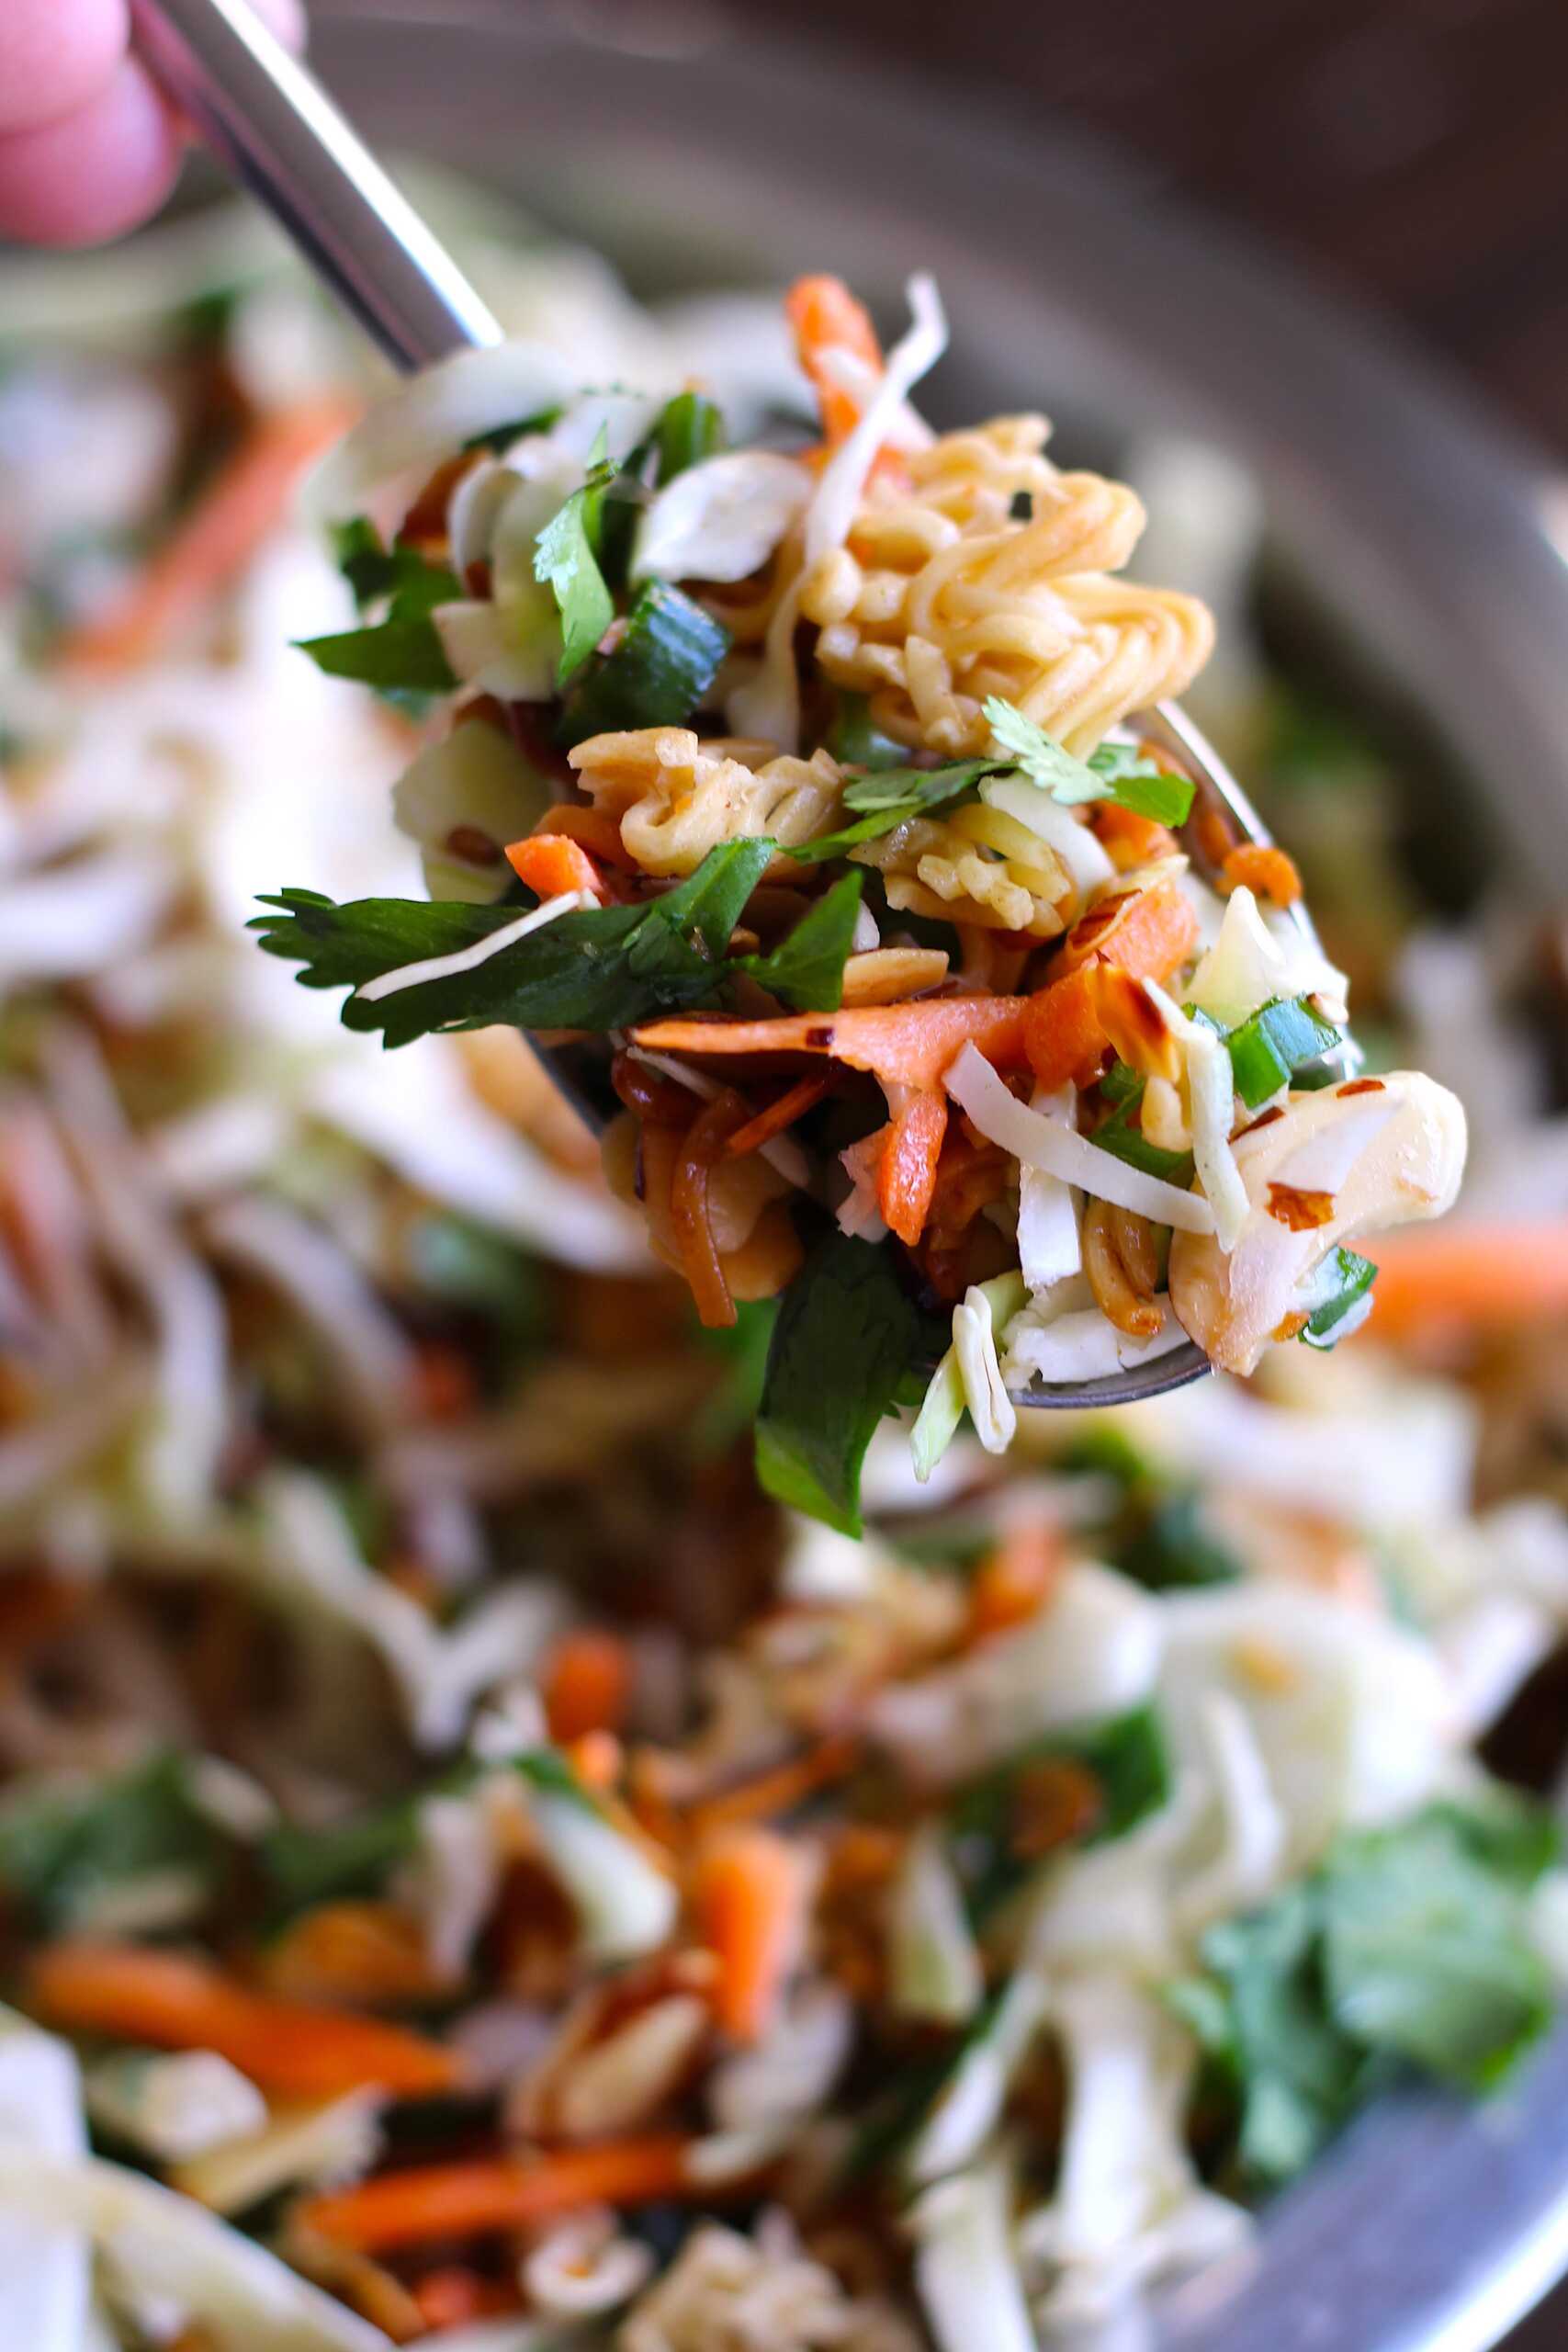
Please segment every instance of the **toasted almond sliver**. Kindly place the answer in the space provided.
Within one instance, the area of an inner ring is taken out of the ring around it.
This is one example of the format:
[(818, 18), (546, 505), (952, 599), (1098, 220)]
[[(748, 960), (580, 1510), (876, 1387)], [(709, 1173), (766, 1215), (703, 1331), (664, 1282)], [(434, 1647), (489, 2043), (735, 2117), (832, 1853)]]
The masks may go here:
[(917, 995), (940, 984), (947, 976), (948, 957), (944, 951), (922, 948), (881, 948), (849, 956), (843, 967), (843, 1003), (846, 1007), (889, 1004)]

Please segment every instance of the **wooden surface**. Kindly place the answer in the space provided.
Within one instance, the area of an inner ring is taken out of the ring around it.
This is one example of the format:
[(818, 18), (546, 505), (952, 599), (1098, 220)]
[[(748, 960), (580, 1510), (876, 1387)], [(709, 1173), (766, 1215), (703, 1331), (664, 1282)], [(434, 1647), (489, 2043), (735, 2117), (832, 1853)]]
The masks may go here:
[(1133, 148), (1179, 184), (1396, 312), (1558, 451), (1568, 452), (1568, 0), (726, 0), (727, 14), (795, 24), (874, 57), (894, 57), (1049, 107)]

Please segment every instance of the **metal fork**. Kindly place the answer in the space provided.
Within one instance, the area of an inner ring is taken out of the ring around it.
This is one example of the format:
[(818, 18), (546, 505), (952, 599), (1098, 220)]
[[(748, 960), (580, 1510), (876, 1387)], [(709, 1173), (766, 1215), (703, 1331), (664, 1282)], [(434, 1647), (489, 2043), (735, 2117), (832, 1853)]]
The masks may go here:
[[(502, 331), (473, 288), (307, 68), (288, 54), (244, 0), (130, 0), (139, 49), (148, 64), (218, 157), (278, 221), (316, 274), (399, 370), (414, 372), (464, 347), (498, 343)], [(1265, 845), (1271, 839), (1246, 795), (1190, 718), (1166, 703), (1134, 720), (1135, 732), (1177, 754), (1199, 785), (1199, 803), (1224, 813), (1234, 836)], [(1189, 1384), (1212, 1367), (1190, 1340), (1168, 1353), (1105, 1378), (1016, 1393), (1015, 1403), (1032, 1408), (1106, 1407), (1155, 1396)], [(547, 1070), (573, 1107), (593, 1118), (601, 1113), (576, 1057), (536, 1046)], [(1185, 840), (1196, 871), (1213, 879), (1198, 827)], [(1314, 950), (1318, 935), (1299, 901), (1290, 919)], [(1359, 1057), (1349, 1045), (1337, 1057), (1348, 1075)]]

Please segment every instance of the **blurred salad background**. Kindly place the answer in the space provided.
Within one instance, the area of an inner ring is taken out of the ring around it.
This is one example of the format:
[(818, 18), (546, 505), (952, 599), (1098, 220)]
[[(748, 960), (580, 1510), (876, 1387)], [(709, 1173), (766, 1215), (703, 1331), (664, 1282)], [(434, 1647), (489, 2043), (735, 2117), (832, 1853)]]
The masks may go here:
[[(0, 2337), (43, 2351), (433, 2344), (463, 2352), (603, 2340), (647, 2352), (767, 2342), (797, 2352), (968, 2344), (1113, 2329), (1136, 2292), (1246, 2247), (1254, 2201), (1308, 2165), (1347, 2113), (1409, 2069), (1484, 2093), (1546, 2033), (1568, 1962), (1568, 1894), (1552, 1826), (1568, 1600), (1568, 1320), (1390, 1289), (1370, 1339), (1109, 1421), (1035, 1427), (1023, 1475), (1005, 1485), (964, 1445), (917, 1492), (895, 1441), (867, 1476), (874, 1532), (859, 1552), (759, 1500), (747, 1441), (767, 1317), (703, 1338), (514, 1035), (430, 1040), (387, 1057), (245, 937), (256, 890), (284, 877), (344, 897), (418, 888), (421, 858), (486, 807), (388, 814), (419, 719), (316, 673), (289, 640), (349, 625), (352, 587), (290, 519), (290, 484), (373, 379), (263, 229), (229, 207), (108, 258), (0, 264)], [(1514, 920), (1451, 858), (1420, 746), (1348, 695), (1288, 602), (1258, 597), (1259, 489), (1221, 449), (1149, 433), (1115, 450), (1156, 513), (1143, 567), (1210, 595), (1227, 647), (1195, 701), (1300, 860), (1373, 1064), (1397, 1051), (1465, 1096), (1474, 1140), (1466, 1218), (1492, 1230), (1568, 1215), (1568, 933)], [(419, 186), (510, 329), (558, 344), (592, 380), (711, 381), (739, 427), (801, 401), (773, 305), (746, 296), (643, 310), (601, 261), (455, 183)]]

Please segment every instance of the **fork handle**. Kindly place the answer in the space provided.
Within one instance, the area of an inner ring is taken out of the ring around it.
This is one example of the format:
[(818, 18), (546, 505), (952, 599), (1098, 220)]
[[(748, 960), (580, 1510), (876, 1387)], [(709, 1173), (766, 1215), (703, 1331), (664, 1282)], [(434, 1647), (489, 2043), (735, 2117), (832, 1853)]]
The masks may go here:
[(501, 341), (501, 329), (478, 294), (309, 71), (285, 49), (244, 0), (131, 0), (138, 48), (154, 76), (192, 121), (205, 141), (276, 219), (315, 271), (400, 372), (412, 372), (464, 347)]

